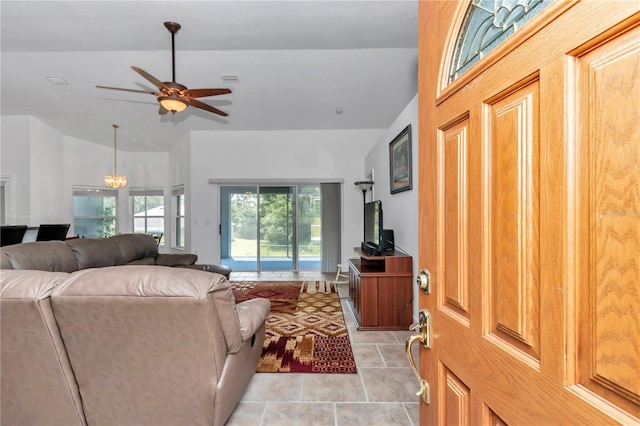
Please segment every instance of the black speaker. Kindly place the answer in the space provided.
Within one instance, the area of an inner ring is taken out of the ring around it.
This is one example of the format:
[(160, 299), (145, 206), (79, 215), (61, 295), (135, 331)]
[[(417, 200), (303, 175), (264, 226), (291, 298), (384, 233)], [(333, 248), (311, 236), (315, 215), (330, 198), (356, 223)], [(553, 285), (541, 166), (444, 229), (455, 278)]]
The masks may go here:
[(394, 238), (394, 231), (390, 229), (384, 229), (382, 235), (382, 240), (380, 246), (380, 250), (383, 251), (392, 251), (395, 249)]

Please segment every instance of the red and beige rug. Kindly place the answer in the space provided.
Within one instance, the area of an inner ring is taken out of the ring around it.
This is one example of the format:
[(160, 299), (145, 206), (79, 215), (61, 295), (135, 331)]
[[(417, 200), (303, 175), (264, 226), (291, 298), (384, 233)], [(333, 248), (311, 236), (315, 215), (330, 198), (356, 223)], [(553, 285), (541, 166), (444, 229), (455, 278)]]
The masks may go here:
[(237, 303), (254, 298), (261, 297), (271, 300), (271, 309), (266, 319), (266, 333), (263, 351), (256, 372), (325, 373), (333, 373), (356, 374), (356, 367), (337, 289), (333, 282), (319, 281), (289, 281), (241, 282), (232, 282), (232, 288)]

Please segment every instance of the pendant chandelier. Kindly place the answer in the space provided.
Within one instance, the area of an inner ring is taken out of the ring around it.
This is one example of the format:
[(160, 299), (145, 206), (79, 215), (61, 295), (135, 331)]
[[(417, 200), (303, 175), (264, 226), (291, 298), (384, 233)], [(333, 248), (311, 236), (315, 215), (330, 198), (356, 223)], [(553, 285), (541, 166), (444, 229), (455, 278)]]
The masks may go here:
[(117, 172), (117, 134), (116, 134), (118, 126), (117, 124), (113, 124), (114, 132), (114, 173), (111, 175), (104, 175), (104, 184), (109, 187), (116, 188), (121, 188), (127, 186), (127, 180), (126, 176), (118, 175)]

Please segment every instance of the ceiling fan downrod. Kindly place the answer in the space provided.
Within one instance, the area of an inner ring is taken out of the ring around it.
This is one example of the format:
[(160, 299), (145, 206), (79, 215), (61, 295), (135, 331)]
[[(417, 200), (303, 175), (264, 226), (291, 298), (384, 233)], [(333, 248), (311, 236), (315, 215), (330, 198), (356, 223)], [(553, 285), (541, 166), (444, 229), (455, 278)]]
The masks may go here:
[(172, 42), (172, 81), (176, 83), (175, 72), (175, 34), (181, 29), (181, 25), (177, 23), (173, 22), (165, 22), (164, 24), (167, 29), (171, 32)]

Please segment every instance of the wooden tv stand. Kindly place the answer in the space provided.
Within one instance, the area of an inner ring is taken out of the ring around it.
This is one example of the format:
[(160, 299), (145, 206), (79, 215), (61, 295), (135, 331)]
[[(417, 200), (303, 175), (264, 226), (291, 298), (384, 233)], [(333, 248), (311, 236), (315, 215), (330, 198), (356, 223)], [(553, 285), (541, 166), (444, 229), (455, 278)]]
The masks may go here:
[(353, 251), (359, 258), (349, 259), (349, 307), (358, 330), (407, 330), (412, 321), (412, 284), (413, 278), (412, 257), (399, 250), (388, 252), (378, 256), (370, 256), (357, 247)]

